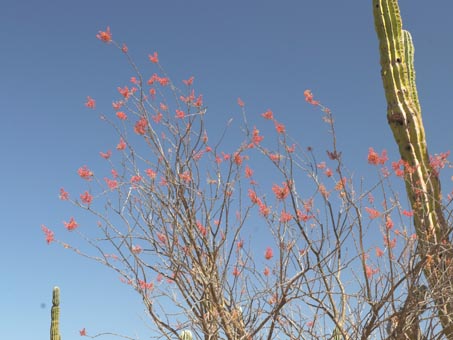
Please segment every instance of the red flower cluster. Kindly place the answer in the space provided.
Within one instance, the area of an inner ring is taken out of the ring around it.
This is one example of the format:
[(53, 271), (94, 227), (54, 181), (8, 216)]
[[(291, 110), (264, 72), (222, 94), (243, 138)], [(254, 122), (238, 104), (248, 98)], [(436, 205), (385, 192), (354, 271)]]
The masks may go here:
[(90, 179), (94, 176), (93, 172), (88, 169), (87, 166), (84, 166), (78, 169), (78, 175), (82, 178), (86, 180), (92, 180)]
[(84, 192), (84, 193), (80, 195), (80, 198), (83, 203), (87, 205), (90, 205), (92, 201), (93, 198), (91, 194), (87, 191)]
[(377, 151), (376, 153), (372, 147), (369, 148), (368, 157), (368, 163), (372, 165), (383, 165), (388, 159), (388, 158), (386, 150), (382, 150), (380, 157)]
[(72, 216), (69, 222), (63, 222), (67, 230), (70, 231), (75, 230), (78, 226), (77, 222), (75, 221), (73, 217)]
[(88, 96), (87, 99), (87, 100), (85, 104), (86, 107), (93, 109), (95, 109), (95, 100)]
[(314, 100), (313, 97), (313, 95), (310, 90), (309, 91), (308, 89), (304, 91), (305, 100), (309, 103), (316, 106), (319, 105), (319, 102)]
[(96, 36), (98, 39), (106, 43), (110, 43), (112, 41), (112, 37), (109, 26), (108, 28), (107, 26), (106, 31), (99, 31), (99, 32)]
[(278, 200), (284, 200), (289, 194), (290, 190), (287, 182), (285, 182), (282, 187), (279, 186), (275, 184), (272, 186), (272, 190)]
[(272, 248), (268, 247), (267, 246), (265, 253), (265, 258), (266, 260), (270, 260), (273, 256), (273, 252)]
[(46, 236), (46, 240), (47, 244), (49, 244), (54, 241), (54, 233), (44, 225), (42, 225), (41, 228), (44, 233)]

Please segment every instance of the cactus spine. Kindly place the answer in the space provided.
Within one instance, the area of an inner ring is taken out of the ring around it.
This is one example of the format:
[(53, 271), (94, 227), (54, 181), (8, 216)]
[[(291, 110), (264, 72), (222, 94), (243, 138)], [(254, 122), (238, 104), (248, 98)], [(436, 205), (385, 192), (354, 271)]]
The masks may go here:
[(61, 340), (61, 336), (59, 332), (59, 321), (60, 309), (59, 305), (60, 301), (60, 291), (58, 287), (54, 287), (53, 292), (52, 302), (51, 315), (51, 323), (50, 336), (50, 340)]
[(448, 262), (453, 260), (453, 255), (451, 250), (443, 252), (442, 258), (439, 254), (439, 248), (444, 242), (448, 242), (449, 229), (442, 211), (440, 183), (437, 172), (430, 163), (426, 144), (425, 135), (415, 81), (414, 56), (414, 49), (411, 35), (406, 31), (402, 29), (402, 21), (397, 0), (372, 0), (376, 33), (379, 41), (381, 73), (387, 104), (387, 118), (406, 169), (405, 176), (406, 189), (414, 214), (414, 225), (419, 241), (419, 246), (418, 250), (421, 260), (425, 262), (424, 273), (432, 290), (442, 287), (447, 294), (434, 294), (437, 298), (436, 303), (445, 336), (449, 339), (453, 339), (453, 304), (448, 299), (453, 283), (450, 275), (446, 275), (444, 271)]

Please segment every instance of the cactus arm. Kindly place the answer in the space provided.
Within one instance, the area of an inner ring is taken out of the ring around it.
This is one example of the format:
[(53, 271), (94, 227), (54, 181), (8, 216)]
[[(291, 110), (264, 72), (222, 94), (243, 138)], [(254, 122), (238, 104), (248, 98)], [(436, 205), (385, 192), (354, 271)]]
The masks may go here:
[(60, 301), (60, 291), (58, 287), (54, 287), (53, 292), (52, 302), (51, 315), (51, 323), (50, 336), (50, 340), (61, 340), (61, 336), (59, 330), (59, 321), (60, 309), (59, 305)]
[[(397, 144), (401, 158), (406, 163), (405, 179), (406, 189), (414, 214), (414, 225), (419, 241), (418, 252), (422, 260), (430, 259), (431, 263), (423, 268), (432, 290), (444, 287), (448, 290), (452, 285), (450, 275), (445, 275), (446, 262), (453, 260), (453, 255), (450, 251), (441, 258), (438, 249), (442, 242), (448, 240), (448, 227), (442, 210), (440, 181), (436, 172), (431, 166), (427, 149), (421, 111), (415, 82), (414, 53), (413, 43), (410, 34), (402, 29), (402, 22), (397, 0), (372, 0), (376, 33), (379, 41), (381, 73), (387, 104), (387, 118)], [(448, 339), (453, 339), (453, 306), (446, 296), (440, 296), (436, 302), (444, 333)]]
[(412, 101), (416, 107), (417, 111), (421, 113), (421, 109), (418, 98), (418, 94), (416, 86), (415, 78), (414, 55), (414, 47), (412, 39), (410, 32), (403, 30), (404, 57), (406, 69), (408, 80), (409, 90), (409, 94)]

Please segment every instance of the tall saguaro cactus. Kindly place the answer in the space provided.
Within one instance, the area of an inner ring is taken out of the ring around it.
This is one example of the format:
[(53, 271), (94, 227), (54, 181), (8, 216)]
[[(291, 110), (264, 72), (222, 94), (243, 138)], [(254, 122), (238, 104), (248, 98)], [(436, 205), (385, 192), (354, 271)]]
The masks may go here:
[(402, 21), (397, 0), (372, 0), (374, 15), (375, 27), (379, 41), (381, 72), (387, 103), (387, 117), (405, 167), (405, 179), (406, 189), (414, 214), (414, 224), (419, 242), (419, 255), (424, 264), (424, 273), (429, 283), (432, 294), (436, 302), (439, 316), (443, 327), (444, 333), (449, 339), (453, 339), (453, 304), (450, 299), (452, 292), (452, 272), (449, 265), (453, 258), (451, 244), (448, 240), (448, 227), (442, 210), (440, 181), (437, 172), (430, 163), (419, 101), (415, 82), (414, 57), (414, 49), (410, 33), (402, 29)]
[(60, 291), (58, 287), (54, 287), (53, 292), (52, 302), (51, 315), (51, 323), (50, 336), (50, 340), (61, 340), (61, 336), (59, 332), (59, 321), (60, 309), (59, 305), (60, 301)]

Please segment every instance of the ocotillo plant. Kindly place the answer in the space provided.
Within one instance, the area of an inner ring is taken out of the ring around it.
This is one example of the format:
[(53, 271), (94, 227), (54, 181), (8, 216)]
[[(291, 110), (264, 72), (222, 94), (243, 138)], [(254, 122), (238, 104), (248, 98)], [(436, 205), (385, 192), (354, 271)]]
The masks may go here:
[[(203, 106), (202, 96), (196, 97), (192, 77), (183, 81), (185, 88), (178, 90), (170, 78), (153, 74), (146, 83), (138, 71), (127, 86), (118, 88), (119, 98), (113, 102), (112, 121), (105, 114), (100, 117), (114, 126), (118, 135), (115, 155), (110, 151), (98, 153), (112, 168), (104, 181), (85, 165), (76, 170), (81, 179), (90, 183), (85, 191), (75, 196), (60, 188), (60, 199), (94, 213), (98, 228), (90, 228), (86, 239), (95, 252), (101, 251), (102, 257), (92, 256), (90, 248), (76, 248), (60, 241), (65, 249), (71, 249), (116, 270), (121, 276), (121, 280), (139, 293), (159, 337), (189, 340), (193, 337), (200, 339), (336, 339), (398, 339), (441, 338), (438, 314), (433, 313), (433, 291), (445, 293), (444, 286), (434, 286), (434, 277), (428, 277), (431, 287), (426, 297), (415, 289), (427, 280), (419, 277), (424, 267), (429, 275), (428, 260), (417, 261), (417, 251), (433, 257), (435, 253), (428, 241), (438, 236), (421, 232), (425, 209), (438, 202), (428, 194), (416, 192), (416, 185), (430, 185), (429, 190), (436, 188), (415, 164), (429, 165), (424, 139), (413, 141), (413, 134), (423, 136), (413, 70), (413, 48), (409, 34), (401, 31), (393, 45), (387, 40), (382, 43), (384, 84), (389, 92), (389, 117), (398, 140), (405, 138), (413, 143), (394, 172), (398, 178), (404, 175), (401, 165), (405, 168), (408, 191), (416, 195), (408, 212), (388, 180), (392, 175), (385, 165), (388, 159), (385, 149), (379, 154), (370, 148), (367, 157), (368, 164), (378, 167), (379, 180), (376, 186), (358, 192), (342, 163), (341, 153), (337, 148), (333, 117), (330, 110), (315, 99), (309, 89), (304, 92), (305, 101), (321, 109), (331, 135), (331, 147), (325, 162), (316, 161), (311, 147), (304, 149), (286, 142), (294, 140), (286, 134), (285, 126), (270, 109), (260, 115), (278, 143), (274, 146), (254, 127), (248, 126), (244, 102), (240, 98), (236, 101), (242, 112), (245, 136), (225, 149), (221, 141), (211, 142), (205, 129), (206, 110)], [(96, 36), (105, 43), (113, 44), (125, 54), (135, 70), (126, 48), (114, 42), (109, 27)], [(407, 225), (414, 212), (422, 246), (417, 250), (417, 237)], [(64, 225), (68, 232), (78, 228), (78, 224), (72, 216)], [(374, 203), (373, 188), (382, 189), (382, 203)], [(43, 225), (47, 243), (56, 242), (52, 231)], [(381, 36), (389, 35), (381, 12), (379, 28)], [(156, 52), (148, 58), (163, 75)], [(267, 244), (253, 242), (258, 229)], [(95, 100), (87, 96), (86, 108), (95, 109)], [(263, 163), (270, 166), (264, 173), (251, 167), (263, 168)], [(259, 218), (259, 229), (249, 222)], [(408, 130), (398, 130), (399, 125), (409, 124)], [(395, 43), (402, 54), (395, 57)], [(263, 177), (268, 179), (263, 186), (258, 184)], [(106, 214), (95, 209), (108, 207)], [(399, 216), (398, 226), (391, 218)], [(169, 94), (175, 103), (165, 99)], [(374, 239), (380, 233), (382, 241)]]
[(59, 330), (59, 321), (60, 309), (59, 305), (60, 301), (60, 291), (58, 287), (54, 287), (53, 292), (52, 302), (51, 315), (51, 323), (50, 336), (50, 340), (61, 340), (61, 336)]
[(431, 162), (428, 154), (420, 106), (415, 83), (414, 56), (414, 49), (410, 33), (402, 29), (402, 21), (397, 0), (372, 0), (373, 6), (375, 26), (379, 41), (381, 72), (387, 103), (387, 118), (400, 152), (401, 158), (401, 166), (404, 167), (406, 189), (414, 214), (414, 224), (419, 242), (419, 256), (424, 263), (423, 270), (429, 283), (431, 291), (436, 303), (445, 334), (449, 339), (453, 339), (453, 305), (449, 298), (451, 294), (451, 275), (445, 273), (452, 258), (451, 244), (448, 240), (449, 229), (442, 211), (440, 180), (438, 176), (438, 170), (442, 165)]

